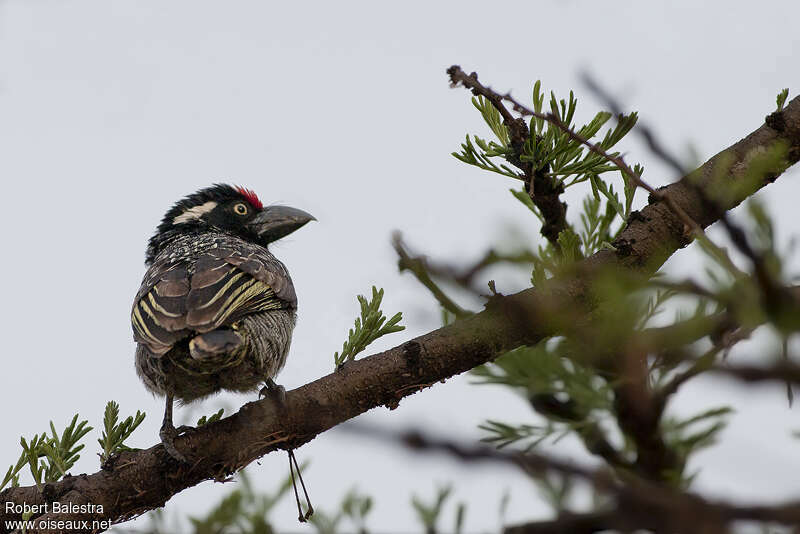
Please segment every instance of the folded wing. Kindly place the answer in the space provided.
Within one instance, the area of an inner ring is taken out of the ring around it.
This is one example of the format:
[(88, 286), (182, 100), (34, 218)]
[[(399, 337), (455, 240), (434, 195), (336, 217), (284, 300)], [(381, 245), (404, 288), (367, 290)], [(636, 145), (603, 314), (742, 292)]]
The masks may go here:
[(168, 258), (154, 262), (148, 271), (134, 303), (131, 317), (135, 340), (146, 345), (154, 354), (166, 354), (176, 342), (195, 333), (204, 333), (233, 323), (249, 314), (278, 309), (296, 308), (296, 297), (293, 285), (284, 266), (267, 251), (254, 246), (245, 246), (237, 249), (224, 247), (211, 248), (190, 261), (172, 261)]

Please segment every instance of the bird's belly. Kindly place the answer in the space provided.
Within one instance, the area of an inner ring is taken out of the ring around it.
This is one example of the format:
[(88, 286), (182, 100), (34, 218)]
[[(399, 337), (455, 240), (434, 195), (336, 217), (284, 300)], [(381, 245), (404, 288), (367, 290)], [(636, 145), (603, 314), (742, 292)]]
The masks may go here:
[(173, 350), (163, 356), (151, 356), (137, 359), (137, 365), (140, 375), (150, 390), (157, 394), (172, 394), (177, 401), (188, 403), (209, 396), (221, 390), (240, 392), (255, 391), (265, 379), (270, 377), (267, 369), (251, 358), (246, 357), (234, 362), (198, 362), (182, 354), (176, 354), (177, 350)]

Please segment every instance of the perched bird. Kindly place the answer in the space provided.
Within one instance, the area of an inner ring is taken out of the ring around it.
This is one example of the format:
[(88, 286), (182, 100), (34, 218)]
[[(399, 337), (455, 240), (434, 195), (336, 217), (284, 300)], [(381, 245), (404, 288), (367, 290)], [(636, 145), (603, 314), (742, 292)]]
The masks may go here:
[(268, 245), (316, 219), (304, 211), (284, 206), (263, 206), (252, 190), (217, 183), (179, 200), (166, 214), (149, 243), (146, 253), (147, 271), (133, 304), (131, 318), (136, 348), (135, 362), (138, 375), (152, 393), (167, 397), (160, 437), (168, 453), (178, 460), (185, 461), (185, 457), (173, 444), (178, 432), (172, 421), (173, 399), (186, 404), (222, 390), (241, 392), (256, 390), (264, 382), (267, 391), (278, 389), (273, 380), (285, 363), (296, 318), (297, 300), (293, 284), (285, 266), (268, 251)]

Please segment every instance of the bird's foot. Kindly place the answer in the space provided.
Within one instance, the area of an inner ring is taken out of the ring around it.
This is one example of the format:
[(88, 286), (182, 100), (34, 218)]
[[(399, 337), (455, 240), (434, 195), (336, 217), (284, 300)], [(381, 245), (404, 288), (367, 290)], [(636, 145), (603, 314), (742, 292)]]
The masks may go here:
[(279, 405), (282, 410), (287, 410), (286, 392), (285, 388), (281, 385), (276, 384), (273, 379), (270, 378), (265, 381), (265, 386), (259, 391), (259, 399), (263, 397), (270, 397)]
[(171, 425), (164, 425), (160, 430), (159, 434), (162, 444), (169, 455), (176, 460), (182, 463), (188, 463), (186, 456), (177, 449), (174, 444), (175, 438), (184, 433), (195, 430), (194, 428), (184, 425), (177, 428)]

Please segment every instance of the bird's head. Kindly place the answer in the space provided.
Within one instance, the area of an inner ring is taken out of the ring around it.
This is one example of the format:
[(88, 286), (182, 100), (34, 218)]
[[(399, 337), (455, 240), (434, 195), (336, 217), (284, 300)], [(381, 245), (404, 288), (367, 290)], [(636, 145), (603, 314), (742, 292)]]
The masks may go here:
[(285, 206), (274, 205), (265, 207), (253, 191), (242, 187), (223, 184), (216, 184), (210, 187), (202, 189), (178, 201), (165, 215), (149, 243), (147, 251), (147, 264), (151, 263), (163, 245), (173, 237), (185, 233), (193, 233), (216, 229), (232, 233), (248, 241), (265, 246), (293, 232), (316, 218), (301, 210)]

